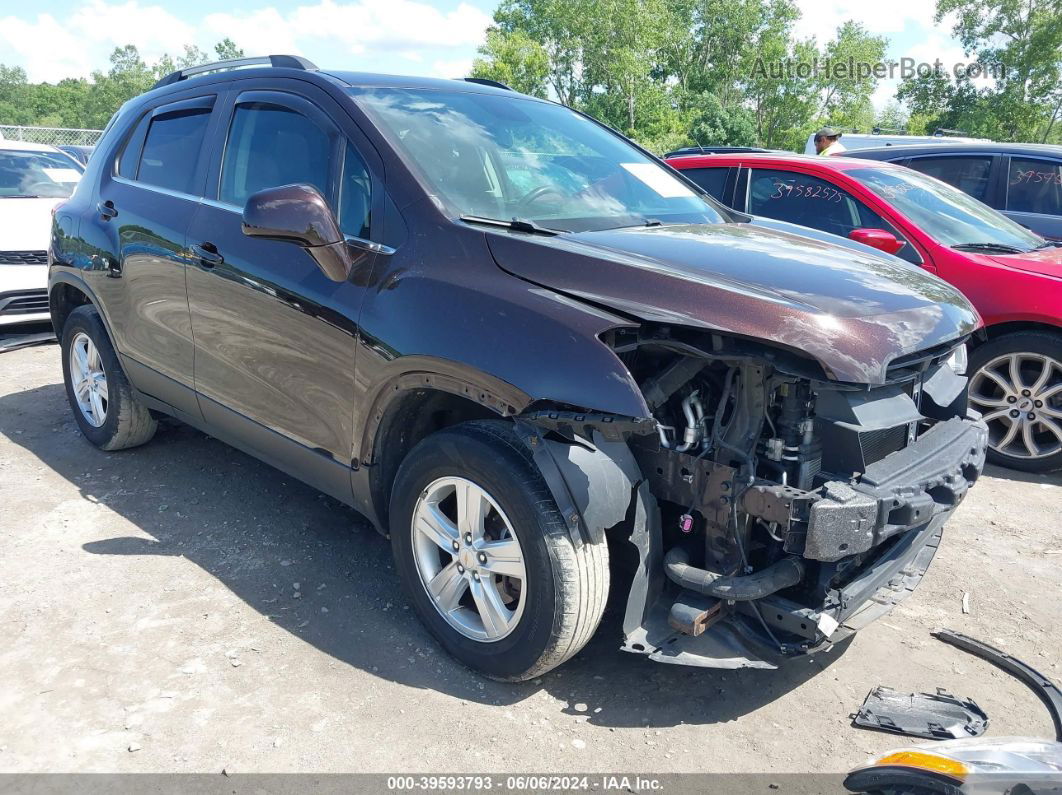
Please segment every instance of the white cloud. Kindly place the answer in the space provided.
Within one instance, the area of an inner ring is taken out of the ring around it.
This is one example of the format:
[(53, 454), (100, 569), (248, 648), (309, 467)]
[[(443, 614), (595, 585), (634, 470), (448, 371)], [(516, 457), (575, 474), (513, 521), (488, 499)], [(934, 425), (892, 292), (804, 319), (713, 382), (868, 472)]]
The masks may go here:
[(816, 0), (797, 0), (802, 15), (795, 27), (795, 33), (800, 38), (815, 36), (821, 45), (832, 38), (837, 28), (846, 21), (853, 20), (862, 24), (874, 35), (889, 35), (903, 32), (908, 25), (927, 30), (934, 28), (934, 3), (930, 0), (891, 0), (884, 2), (825, 4)]
[(432, 76), (450, 79), (466, 77), (471, 73), (472, 66), (474, 58), (465, 58), (434, 61), (432, 65)]
[(213, 43), (227, 37), (231, 39), (249, 55), (274, 54), (281, 53), (285, 54), (304, 55), (303, 49), (297, 44), (295, 34), (289, 21), (275, 8), (269, 7), (246, 13), (226, 13), (222, 12), (209, 14), (203, 20), (202, 26), (210, 35), (206, 37)]
[(314, 0), (292, 7), (266, 5), (250, 11), (218, 11), (191, 23), (151, 0), (85, 0), (76, 10), (60, 22), (51, 14), (0, 17), (0, 54), (0, 61), (24, 66), (31, 81), (54, 81), (73, 76), (87, 76), (95, 69), (107, 69), (109, 53), (117, 46), (134, 44), (149, 63), (166, 53), (179, 56), (185, 44), (195, 44), (210, 53), (214, 44), (227, 35), (248, 54), (287, 53), (311, 56), (320, 51), (356, 55), (370, 67), (373, 60), (397, 56), (416, 63), (442, 57), (432, 68), (437, 72), (445, 67), (464, 74), (472, 60), (446, 61), (446, 54), (472, 50), (482, 42), (491, 17), (465, 0), (442, 0), (442, 7), (431, 4), (437, 0)]

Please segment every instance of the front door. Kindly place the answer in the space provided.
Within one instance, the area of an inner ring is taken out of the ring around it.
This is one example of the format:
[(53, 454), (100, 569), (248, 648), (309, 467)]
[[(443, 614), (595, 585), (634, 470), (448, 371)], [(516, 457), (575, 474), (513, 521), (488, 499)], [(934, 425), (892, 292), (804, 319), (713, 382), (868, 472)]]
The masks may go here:
[(357, 317), (364, 291), (351, 282), (332, 282), (304, 250), (290, 243), (246, 237), (242, 232), (242, 210), (248, 196), (262, 189), (301, 182), (315, 187), (336, 207), (345, 235), (367, 237), (370, 181), (363, 159), (320, 108), (304, 98), (278, 91), (246, 91), (236, 97), (220, 136), (225, 139), (218, 167), (216, 199), (207, 198), (195, 215), (187, 236), (199, 259), (189, 270), (188, 293), (195, 345), (195, 386), (204, 418), (228, 440), (346, 502), (351, 501), (350, 474)]

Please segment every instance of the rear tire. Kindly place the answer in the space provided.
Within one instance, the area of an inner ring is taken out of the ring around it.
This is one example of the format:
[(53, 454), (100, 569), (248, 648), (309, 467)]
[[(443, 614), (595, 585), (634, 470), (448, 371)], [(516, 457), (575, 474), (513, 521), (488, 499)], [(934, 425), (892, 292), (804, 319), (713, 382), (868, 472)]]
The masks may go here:
[[(405, 458), (394, 485), (390, 506), (390, 534), (397, 570), (420, 618), (447, 651), (463, 663), (497, 680), (518, 681), (533, 678), (567, 661), (584, 646), (598, 626), (607, 600), (609, 577), (607, 544), (602, 536), (598, 543), (575, 543), (530, 453), (507, 422), (477, 420), (440, 431), (421, 441)], [(487, 587), (496, 588), (505, 609), (480, 608)], [(515, 553), (504, 559), (505, 569), (492, 558), (477, 558), (477, 551), (504, 548)], [(467, 504), (484, 508), (457, 509), (459, 495), (469, 495)], [(467, 543), (465, 532), (481, 534), (484, 540)], [(523, 579), (493, 573), (500, 570), (523, 573)], [(438, 585), (446, 577), (453, 578), (449, 588)], [(423, 532), (428, 525), (443, 531)], [(520, 563), (514, 563), (517, 545)]]
[(86, 438), (101, 450), (112, 451), (138, 446), (150, 440), (157, 429), (157, 423), (148, 410), (137, 398), (123, 371), (97, 310), (92, 305), (83, 305), (71, 312), (64, 325), (61, 343), (64, 382), (68, 399), (79, 427)]
[(982, 413), (990, 432), (987, 460), (993, 464), (1029, 472), (1046, 472), (1062, 467), (1062, 335), (1044, 331), (1023, 331), (1003, 335), (976, 348), (971, 354), (969, 364), (971, 407)]

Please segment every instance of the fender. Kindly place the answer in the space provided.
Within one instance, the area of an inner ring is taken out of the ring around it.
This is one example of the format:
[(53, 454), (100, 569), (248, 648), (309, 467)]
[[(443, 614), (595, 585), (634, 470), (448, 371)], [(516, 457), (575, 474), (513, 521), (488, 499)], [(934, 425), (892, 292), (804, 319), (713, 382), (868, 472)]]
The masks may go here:
[(542, 428), (527, 420), (517, 419), (517, 432), (528, 448), (566, 522), (573, 541), (578, 546), (585, 543), (604, 543), (606, 531), (622, 524), (630, 528), (626, 538), (636, 557), (633, 569), (633, 578), (627, 598), (623, 626), (625, 648), (637, 643), (644, 633), (643, 626), (648, 619), (651, 606), (656, 602), (663, 589), (662, 542), (659, 506), (626, 441), (609, 441), (598, 431), (594, 430), (592, 442), (580, 437), (561, 441), (556, 434), (545, 435)]
[(115, 338), (108, 314), (95, 292), (81, 276), (70, 270), (60, 270), (53, 266), (50, 270), (48, 282), (49, 306), (52, 313), (52, 324), (57, 338), (61, 340), (62, 334), (62, 328), (56, 328), (54, 314), (54, 308), (52, 300), (52, 289), (59, 284), (66, 284), (74, 287), (86, 296), (99, 314), (110, 339), (114, 342)]

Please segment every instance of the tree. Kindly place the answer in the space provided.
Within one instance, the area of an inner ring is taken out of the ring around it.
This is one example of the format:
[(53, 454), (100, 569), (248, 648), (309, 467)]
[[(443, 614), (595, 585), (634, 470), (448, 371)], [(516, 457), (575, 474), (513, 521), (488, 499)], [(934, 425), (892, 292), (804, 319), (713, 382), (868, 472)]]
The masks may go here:
[[(830, 125), (865, 130), (872, 126), (874, 112), (870, 99), (876, 86), (877, 80), (870, 69), (871, 65), (884, 62), (887, 45), (886, 38), (871, 35), (862, 25), (849, 21), (842, 24), (833, 40), (827, 43), (823, 55), (828, 66), (816, 80), (822, 95), (822, 105), (819, 113)], [(850, 63), (856, 66), (855, 73), (851, 74)]]
[(521, 30), (515, 30), (507, 33), (497, 28), (492, 28), (487, 31), (485, 43), (479, 49), (480, 57), (474, 60), (471, 76), (499, 81), (522, 93), (546, 98), (550, 64), (545, 49)]
[(219, 60), (228, 60), (246, 57), (243, 49), (238, 47), (230, 38), (226, 37), (221, 41), (216, 44), (214, 48), (216, 55)]

